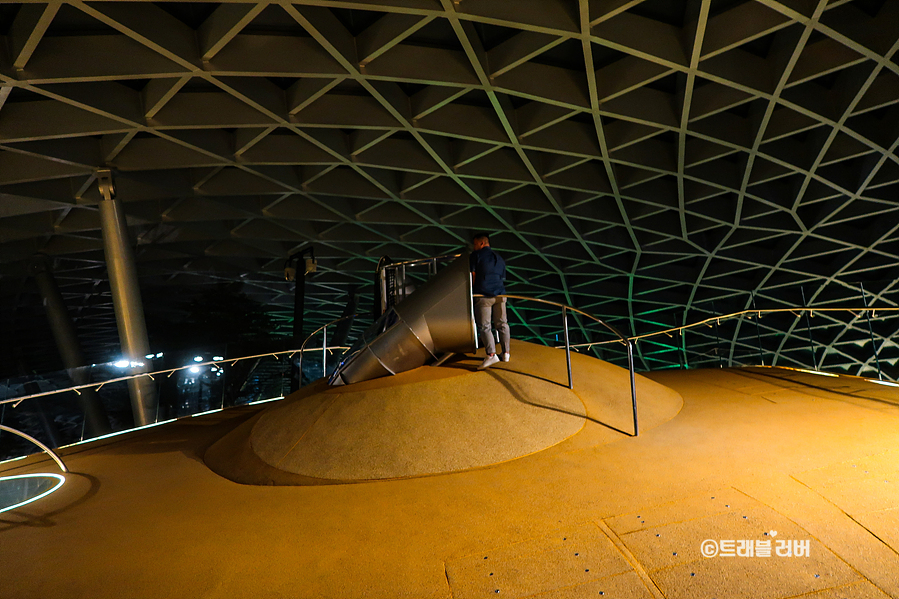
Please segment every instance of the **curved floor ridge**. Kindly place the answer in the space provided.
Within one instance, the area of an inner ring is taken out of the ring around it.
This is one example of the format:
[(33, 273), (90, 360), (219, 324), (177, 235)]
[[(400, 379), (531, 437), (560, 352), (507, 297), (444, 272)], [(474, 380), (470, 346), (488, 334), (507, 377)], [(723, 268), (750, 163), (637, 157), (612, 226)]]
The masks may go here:
[[(396, 376), (334, 389), (320, 384), (265, 410), (250, 427), (243, 427), (240, 436), (229, 435), (212, 454), (227, 455), (224, 445), (247, 444), (256, 460), (234, 459), (231, 467), (227, 460), (215, 459), (215, 470), (226, 477), (243, 482), (254, 480), (254, 474), (244, 470), (266, 464), (260, 484), (272, 484), (271, 469), (308, 479), (344, 482), (395, 479), (463, 471), (504, 463), (559, 446), (599, 445), (629, 436), (633, 427), (628, 377), (625, 370), (585, 355), (573, 354), (574, 391), (568, 389), (564, 352), (551, 348), (518, 341), (512, 362), (499, 364), (486, 371), (476, 371), (481, 358), (461, 356), (442, 367), (424, 367)], [(639, 405), (643, 431), (674, 417), (683, 403), (678, 393), (638, 376)], [(287, 481), (273, 484), (304, 484), (287, 475)], [(233, 447), (235, 456), (243, 450)]]

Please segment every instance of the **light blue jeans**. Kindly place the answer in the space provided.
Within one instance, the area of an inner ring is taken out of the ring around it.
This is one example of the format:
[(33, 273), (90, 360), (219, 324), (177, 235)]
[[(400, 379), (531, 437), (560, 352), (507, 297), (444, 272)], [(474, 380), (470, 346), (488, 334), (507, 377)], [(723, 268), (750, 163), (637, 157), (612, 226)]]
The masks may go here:
[(480, 297), (475, 299), (474, 310), (481, 343), (485, 347), (487, 355), (496, 353), (495, 341), (491, 331), (491, 322), (499, 333), (504, 352), (510, 353), (510, 331), (507, 320), (506, 307), (506, 298), (494, 298)]

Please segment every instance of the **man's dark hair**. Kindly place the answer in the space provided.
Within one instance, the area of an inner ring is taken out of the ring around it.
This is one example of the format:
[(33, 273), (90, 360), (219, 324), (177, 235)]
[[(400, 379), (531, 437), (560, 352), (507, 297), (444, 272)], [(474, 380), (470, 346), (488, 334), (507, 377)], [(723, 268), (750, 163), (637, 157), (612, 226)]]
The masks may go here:
[(476, 241), (482, 239), (486, 240), (489, 244), (489, 235), (485, 233), (480, 233), (475, 235), (472, 239), (472, 241)]

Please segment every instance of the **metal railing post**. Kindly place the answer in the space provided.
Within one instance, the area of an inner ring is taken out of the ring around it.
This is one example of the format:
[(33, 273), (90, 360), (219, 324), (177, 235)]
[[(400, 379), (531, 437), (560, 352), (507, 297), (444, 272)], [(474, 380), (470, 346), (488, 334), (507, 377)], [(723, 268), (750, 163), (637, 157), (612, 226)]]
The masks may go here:
[(804, 287), (800, 286), (806, 320), (808, 338), (810, 351), (812, 356), (812, 366), (813, 370), (818, 370), (817, 356), (812, 336), (810, 325), (809, 308), (804, 292)]
[(567, 307), (563, 307), (562, 314), (563, 318), (564, 338), (566, 349), (566, 359), (568, 375), (568, 385), (569, 389), (573, 389), (573, 384), (571, 363), (571, 359), (568, 327), (567, 318)]
[[(716, 320), (715, 326), (716, 344), (716, 353), (718, 360), (719, 369), (723, 367), (723, 359), (721, 353), (720, 330), (720, 320)], [(717, 310), (715, 308), (714, 303), (712, 303), (712, 309), (713, 313), (717, 314)]]
[(313, 337), (320, 331), (324, 331), (323, 336), (323, 375), (326, 376), (327, 358), (327, 327), (333, 325), (349, 318), (354, 318), (361, 315), (357, 313), (336, 319), (317, 329), (307, 336), (299, 349), (293, 353), (299, 353), (299, 358), (300, 382), (302, 382), (302, 363), (306, 345), (312, 337)]
[(871, 322), (870, 310), (869, 312), (868, 307), (865, 290), (864, 291), (863, 283), (860, 282), (860, 286), (863, 302), (865, 309), (867, 324), (872, 345), (872, 349), (877, 369), (878, 377), (879, 380), (883, 380), (879, 359), (877, 347), (873, 333)]
[[(621, 333), (618, 329), (596, 317), (579, 309), (555, 302), (536, 298), (506, 294), (495, 296), (506, 299), (520, 299), (555, 306), (562, 309), (566, 354), (566, 358), (569, 380), (569, 388), (573, 390), (573, 380), (570, 353), (571, 345), (569, 337), (567, 318), (568, 311), (572, 311), (588, 318), (604, 326), (618, 337), (618, 341), (626, 344), (628, 348), (628, 356), (631, 385), (631, 392), (634, 416), (635, 436), (637, 432), (636, 393), (633, 351), (632, 345), (633, 341)], [(595, 345), (591, 342), (588, 346)]]
[[(760, 323), (761, 313), (760, 310), (757, 314), (756, 326), (757, 342), (759, 355), (759, 359), (762, 366), (766, 365), (765, 364), (761, 343), (760, 336)], [(750, 292), (752, 305), (755, 310), (757, 308), (753, 292)], [(749, 317), (751, 320), (751, 315)]]
[(629, 340), (625, 343), (627, 344), (628, 362), (631, 391), (633, 415), (634, 436), (638, 436), (638, 427), (637, 406), (636, 393), (635, 376), (633, 352), (634, 341)]

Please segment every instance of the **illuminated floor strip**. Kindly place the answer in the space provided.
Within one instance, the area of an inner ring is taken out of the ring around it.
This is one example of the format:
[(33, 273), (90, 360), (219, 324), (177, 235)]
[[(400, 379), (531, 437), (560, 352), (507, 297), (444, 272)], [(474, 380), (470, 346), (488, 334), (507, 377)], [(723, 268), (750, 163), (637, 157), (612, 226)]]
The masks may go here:
[(189, 417), (197, 417), (222, 411), (223, 411), (224, 408), (216, 408), (218, 409), (214, 409), (198, 413), (193, 414)]
[(247, 405), (254, 405), (275, 401), (282, 399), (284, 399), (284, 396), (279, 396), (277, 397), (270, 398), (268, 399), (260, 400), (246, 404)]
[[(206, 411), (179, 418), (175, 418), (157, 422), (142, 426), (113, 432), (108, 434), (79, 441), (70, 444), (59, 446), (58, 449), (64, 449), (118, 436), (174, 422), (183, 418), (189, 418), (201, 416), (223, 411), (228, 408), (219, 408)], [(284, 395), (270, 398), (247, 403), (241, 405), (256, 405), (284, 399)], [(0, 466), (15, 461), (24, 459), (30, 456), (26, 455), (8, 459), (0, 462)], [(240, 406), (228, 406), (231, 407), (242, 407)]]
[(22, 502), (5, 507), (0, 507), (0, 513), (16, 509), (45, 497), (59, 489), (65, 483), (65, 476), (53, 473), (36, 473), (34, 474), (23, 474), (4, 477), (0, 477), (0, 482), (25, 478), (35, 478), (46, 477), (58, 479), (58, 482), (50, 489), (34, 497)]
[(869, 382), (882, 385), (894, 387), (899, 387), (899, 383), (888, 381), (879, 380), (873, 379), (868, 379)]
[[(24, 455), (26, 456), (21, 456), (10, 458), (6, 460), (2, 461), (0, 461), (0, 466), (1, 466), (8, 463), (20, 460), (22, 460), (28, 457), (28, 455)], [(29, 454), (32, 455), (34, 454)]]
[(799, 372), (817, 375), (821, 376), (834, 377), (838, 377), (841, 375), (821, 371), (801, 369), (792, 369)]
[(888, 381), (877, 379), (873, 379), (862, 377), (855, 375), (830, 373), (821, 371), (804, 369), (784, 366), (751, 366), (751, 368), (759, 368), (780, 369), (811, 374), (830, 377), (847, 377), (858, 380), (863, 380), (869, 382), (886, 386), (899, 387), (899, 382)]
[(59, 447), (61, 449), (78, 446), (83, 444), (114, 437), (129, 433), (154, 427), (166, 424), (172, 422), (174, 422), (178, 419), (170, 419), (141, 426), (114, 432), (108, 434), (79, 441)]

